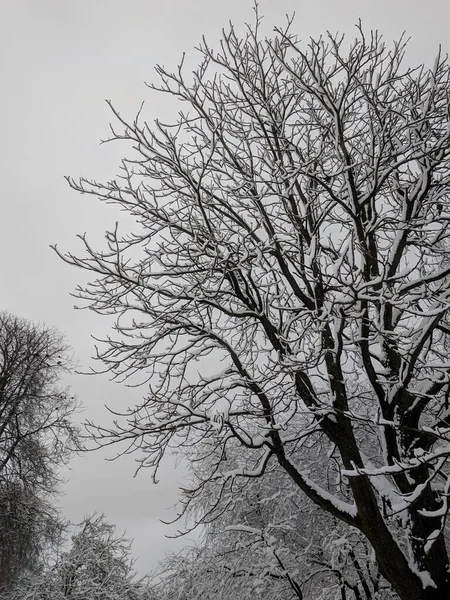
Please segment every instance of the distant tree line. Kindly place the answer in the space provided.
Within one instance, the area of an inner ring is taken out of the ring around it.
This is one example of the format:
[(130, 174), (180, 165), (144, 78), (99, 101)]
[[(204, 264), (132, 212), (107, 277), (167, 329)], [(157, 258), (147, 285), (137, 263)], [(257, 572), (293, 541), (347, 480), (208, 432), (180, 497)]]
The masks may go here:
[(70, 542), (67, 538), (70, 527), (57, 510), (55, 501), (59, 491), (61, 465), (67, 464), (73, 452), (82, 450), (80, 432), (72, 419), (78, 407), (75, 397), (61, 383), (64, 376), (73, 366), (70, 350), (62, 335), (54, 329), (35, 324), (3, 311), (0, 315), (0, 598), (7, 600), (154, 600), (146, 581), (136, 579), (131, 558), (129, 541), (115, 534), (115, 527), (107, 522), (104, 516), (88, 516), (76, 528)]

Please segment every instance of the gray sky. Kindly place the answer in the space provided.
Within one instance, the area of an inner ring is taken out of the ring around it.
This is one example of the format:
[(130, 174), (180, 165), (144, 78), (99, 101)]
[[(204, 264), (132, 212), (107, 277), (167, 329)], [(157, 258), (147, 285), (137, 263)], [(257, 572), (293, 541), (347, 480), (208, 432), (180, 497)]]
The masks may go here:
[[(66, 265), (48, 248), (51, 242), (73, 251), (80, 247), (75, 236), (86, 231), (93, 240), (114, 223), (117, 217), (114, 209), (98, 204), (93, 197), (80, 196), (69, 189), (62, 175), (110, 179), (115, 175), (121, 148), (110, 145), (99, 146), (98, 141), (107, 136), (110, 117), (104, 98), (111, 99), (124, 115), (134, 116), (142, 100), (147, 100), (145, 114), (148, 121), (159, 116), (169, 117), (165, 98), (152, 95), (142, 82), (154, 80), (153, 67), (156, 63), (174, 66), (186, 50), (190, 61), (196, 62), (194, 48), (204, 33), (212, 44), (231, 18), (237, 27), (252, 19), (252, 2), (239, 0), (2, 0), (0, 27), (1, 127), (0, 150), (1, 213), (0, 220), (0, 308), (30, 319), (58, 327), (66, 335), (81, 365), (87, 369), (93, 349), (91, 334), (99, 336), (108, 331), (108, 321), (86, 311), (73, 311), (74, 300), (68, 294), (87, 277), (80, 271)], [(180, 545), (163, 537), (170, 531), (158, 522), (174, 513), (169, 508), (176, 502), (177, 471), (169, 464), (155, 487), (145, 472), (133, 480), (133, 459), (104, 463), (105, 452), (74, 459), (61, 504), (66, 517), (78, 522), (87, 514), (104, 511), (110, 521), (135, 539), (134, 550), (141, 572), (151, 568), (167, 551)], [(297, 11), (295, 29), (303, 40), (326, 30), (349, 32), (360, 17), (366, 29), (379, 28), (389, 41), (405, 30), (412, 36), (409, 59), (412, 63), (432, 60), (441, 42), (445, 52), (450, 50), (447, 0), (377, 0), (317, 0), (310, 2), (287, 0), (260, 0), (260, 11), (265, 17), (265, 28), (284, 23), (284, 14)], [(69, 383), (85, 406), (85, 418), (105, 419), (104, 403), (118, 407), (132, 404), (144, 391), (127, 389), (109, 383), (106, 378), (74, 376)]]

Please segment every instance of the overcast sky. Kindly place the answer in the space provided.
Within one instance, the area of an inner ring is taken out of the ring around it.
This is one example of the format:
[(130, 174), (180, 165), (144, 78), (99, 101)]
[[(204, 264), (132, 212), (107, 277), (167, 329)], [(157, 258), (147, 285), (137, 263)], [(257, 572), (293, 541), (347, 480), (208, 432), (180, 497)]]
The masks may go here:
[[(108, 322), (95, 314), (74, 310), (70, 293), (78, 283), (85, 281), (85, 274), (64, 264), (48, 247), (57, 242), (63, 249), (77, 251), (76, 234), (86, 232), (94, 239), (117, 220), (115, 211), (69, 189), (62, 176), (69, 174), (100, 179), (114, 178), (121, 149), (97, 143), (107, 136), (110, 115), (103, 99), (111, 99), (124, 115), (133, 116), (144, 99), (146, 120), (169, 116), (165, 98), (152, 95), (142, 82), (156, 80), (152, 69), (155, 64), (175, 65), (187, 50), (190, 64), (196, 61), (194, 47), (204, 33), (212, 45), (230, 19), (238, 26), (252, 18), (252, 2), (239, 0), (2, 0), (0, 26), (0, 113), (1, 117), (0, 158), (1, 213), (0, 218), (0, 309), (59, 328), (65, 334), (83, 368), (88, 368), (93, 348), (90, 334), (101, 335), (108, 331)], [(99, 452), (73, 460), (71, 471), (64, 474), (68, 481), (61, 503), (65, 517), (77, 522), (94, 511), (104, 511), (110, 521), (135, 539), (134, 549), (140, 572), (152, 568), (165, 552), (180, 544), (164, 537), (168, 530), (158, 519), (167, 519), (176, 500), (177, 471), (170, 465), (163, 471), (160, 485), (154, 486), (145, 472), (133, 479), (133, 459), (106, 463)], [(450, 50), (448, 1), (440, 0), (332, 0), (308, 2), (288, 0), (260, 0), (260, 11), (265, 17), (266, 29), (284, 23), (284, 14), (296, 11), (295, 29), (302, 39), (329, 30), (351, 33), (360, 17), (365, 28), (379, 28), (389, 40), (406, 31), (412, 38), (408, 58), (412, 63), (432, 61), (440, 42), (445, 52)], [(100, 420), (105, 417), (104, 403), (123, 408), (144, 394), (144, 390), (130, 390), (109, 383), (106, 378), (75, 376), (69, 382), (85, 408), (84, 417)]]

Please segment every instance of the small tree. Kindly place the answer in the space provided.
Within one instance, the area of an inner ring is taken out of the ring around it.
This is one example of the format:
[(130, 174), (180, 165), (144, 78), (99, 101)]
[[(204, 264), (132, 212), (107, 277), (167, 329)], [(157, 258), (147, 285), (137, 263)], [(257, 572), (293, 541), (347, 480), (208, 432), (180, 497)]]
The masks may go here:
[(145, 579), (137, 580), (133, 570), (133, 563), (130, 557), (130, 540), (116, 534), (115, 527), (107, 522), (103, 516), (97, 517), (93, 516), (85, 519), (78, 527), (78, 531), (73, 535), (70, 549), (62, 552), (53, 566), (43, 569), (41, 573), (23, 578), (9, 596), (7, 600), (64, 600), (154, 600), (154, 597)]
[[(448, 60), (439, 54), (432, 69), (403, 67), (405, 45), (402, 39), (388, 48), (376, 31), (366, 36), (361, 29), (351, 45), (335, 34), (301, 45), (289, 26), (262, 40), (259, 19), (241, 40), (231, 26), (216, 52), (203, 40), (201, 65), (189, 81), (181, 65), (174, 73), (158, 66), (161, 84), (150, 86), (180, 100), (187, 108), (172, 126), (156, 121), (152, 130), (141, 115), (129, 123), (113, 108), (119, 126), (112, 128), (112, 139), (130, 142), (134, 153), (122, 162), (120, 177), (107, 183), (68, 179), (74, 189), (116, 204), (136, 218), (136, 229), (121, 236), (118, 225), (106, 234), (106, 248), (96, 251), (83, 235), (85, 256), (64, 255), (65, 261), (95, 273), (95, 282), (77, 292), (98, 313), (117, 315), (116, 336), (99, 354), (115, 377), (139, 374), (150, 386), (142, 405), (130, 410), (112, 427), (97, 430), (103, 444), (124, 441), (141, 452), (140, 465), (157, 471), (166, 450), (177, 447), (216, 459), (203, 481), (214, 478), (233, 493), (240, 478), (263, 476), (273, 460), (318, 507), (363, 533), (373, 549), (381, 572), (403, 600), (432, 600), (450, 596), (450, 577), (444, 531), (448, 512), (450, 437), (449, 397), (450, 297), (450, 72)], [(309, 437), (335, 456), (339, 484), (326, 489), (314, 472), (306, 470), (298, 451)], [(225, 456), (229, 447), (251, 449), (237, 469), (229, 470)]]
[(62, 526), (59, 518), (49, 499), (57, 490), (59, 468), (68, 458), (77, 441), (77, 430), (70, 421), (76, 406), (73, 396), (59, 385), (59, 379), (69, 365), (68, 348), (60, 334), (54, 330), (41, 327), (2, 311), (0, 315), (0, 591), (8, 590), (21, 571), (35, 567), (44, 546), (50, 542), (58, 542)]

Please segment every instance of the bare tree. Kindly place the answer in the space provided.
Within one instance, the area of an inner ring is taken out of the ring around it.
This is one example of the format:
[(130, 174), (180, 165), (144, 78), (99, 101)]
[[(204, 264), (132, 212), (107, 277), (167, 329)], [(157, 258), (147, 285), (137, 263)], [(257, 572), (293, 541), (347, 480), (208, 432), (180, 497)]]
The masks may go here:
[(60, 519), (50, 500), (57, 490), (59, 467), (68, 459), (71, 449), (75, 448), (77, 441), (77, 432), (71, 420), (76, 404), (74, 397), (69, 395), (68, 390), (60, 387), (58, 380), (71, 363), (68, 348), (61, 335), (54, 330), (35, 325), (3, 311), (0, 315), (0, 590), (4, 591), (10, 588), (15, 578), (25, 569), (35, 566), (45, 545), (50, 542), (58, 542), (62, 526)]
[[(136, 219), (135, 230), (121, 234), (118, 225), (106, 234), (106, 247), (96, 251), (83, 235), (85, 255), (64, 254), (65, 261), (95, 273), (95, 280), (77, 293), (97, 313), (117, 315), (116, 334), (99, 353), (115, 378), (138, 374), (150, 387), (141, 405), (124, 412), (113, 427), (99, 428), (100, 443), (127, 442), (129, 451), (140, 450), (140, 466), (157, 470), (166, 452), (178, 446), (189, 457), (215, 456), (212, 468), (185, 498), (199, 494), (211, 478), (221, 482), (224, 491), (239, 490), (238, 479), (263, 476), (269, 464), (276, 461), (303, 494), (334, 517), (363, 532), (373, 549), (381, 572), (403, 600), (435, 600), (450, 596), (449, 562), (444, 536), (449, 494), (450, 302), (450, 176), (449, 61), (439, 54), (432, 68), (404, 66), (405, 40), (387, 46), (376, 31), (366, 36), (361, 28), (351, 45), (338, 34), (301, 44), (292, 32), (292, 23), (264, 40), (258, 20), (241, 39), (232, 27), (224, 33), (217, 52), (204, 41), (199, 48), (203, 60), (192, 76), (185, 76), (182, 64), (173, 72), (157, 66), (160, 83), (151, 87), (176, 98), (187, 106), (172, 126), (156, 121), (152, 129), (140, 114), (130, 123), (113, 108), (116, 120), (111, 139), (130, 142), (133, 150), (122, 163), (120, 177), (107, 183), (68, 179), (72, 188), (118, 205)], [(299, 448), (314, 435), (336, 460), (337, 479), (330, 492), (299, 458)], [(238, 469), (228, 469), (226, 454), (230, 446), (251, 449)]]

